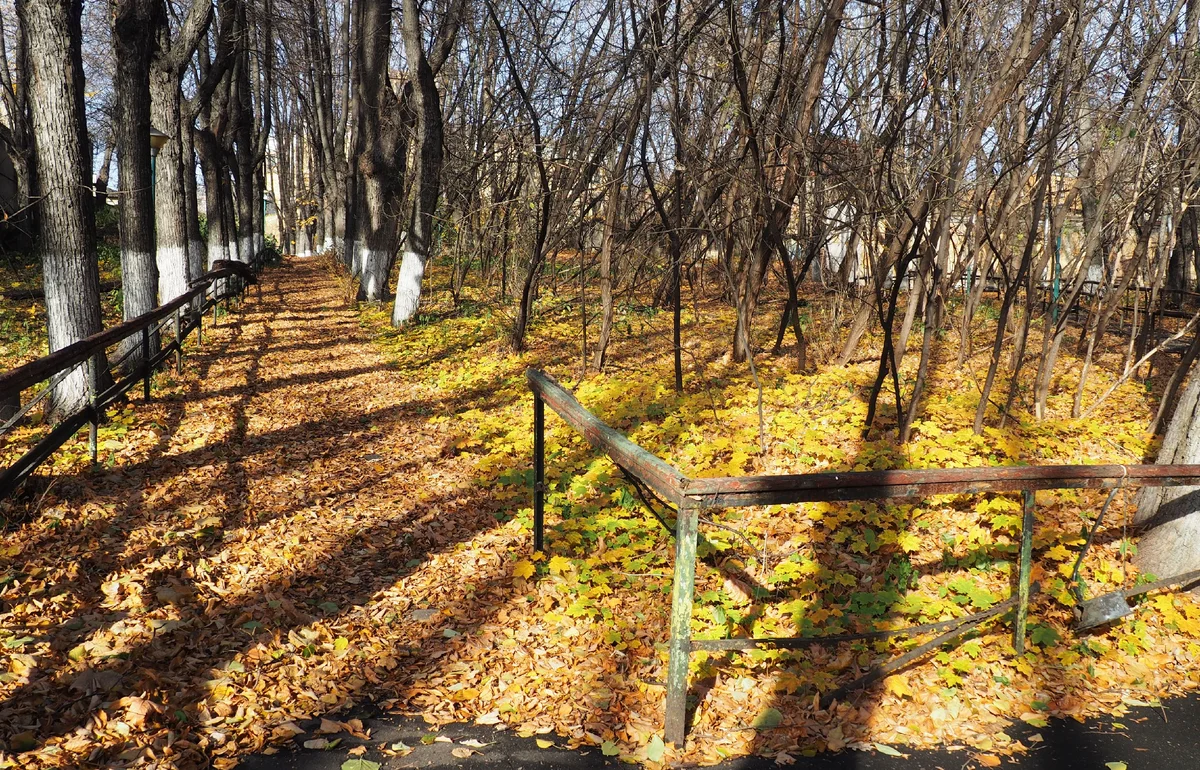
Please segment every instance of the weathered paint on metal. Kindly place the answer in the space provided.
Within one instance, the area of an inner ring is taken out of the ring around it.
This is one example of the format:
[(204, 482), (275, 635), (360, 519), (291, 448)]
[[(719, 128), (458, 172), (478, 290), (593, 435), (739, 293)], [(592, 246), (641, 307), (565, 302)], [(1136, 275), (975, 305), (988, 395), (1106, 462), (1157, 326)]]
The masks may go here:
[(1025, 490), (1023, 494), (1023, 514), (1017, 586), (1017, 606), (1013, 634), (1013, 647), (1018, 655), (1024, 653), (1030, 596), (1030, 591), (1032, 564), (1032, 547), (1035, 524), (1035, 493), (1031, 490)]
[(698, 523), (698, 511), (693, 505), (685, 504), (678, 512), (676, 527), (676, 551), (673, 582), (667, 679), (667, 695), (664, 736), (666, 741), (682, 748), (686, 735), (686, 724), (689, 658), (691, 647), (690, 629), (694, 592)]
[(534, 552), (544, 552), (544, 507), (545, 491), (544, 402), (540, 395), (534, 392), (534, 470), (535, 468), (533, 521), (534, 533)]
[(618, 464), (643, 480), (663, 499), (677, 505), (686, 476), (680, 471), (634, 443), (617, 431), (605, 424), (581, 405), (566, 389), (540, 371), (531, 368), (525, 373), (531, 388), (565, 421), (588, 440), (593, 446), (604, 450)]

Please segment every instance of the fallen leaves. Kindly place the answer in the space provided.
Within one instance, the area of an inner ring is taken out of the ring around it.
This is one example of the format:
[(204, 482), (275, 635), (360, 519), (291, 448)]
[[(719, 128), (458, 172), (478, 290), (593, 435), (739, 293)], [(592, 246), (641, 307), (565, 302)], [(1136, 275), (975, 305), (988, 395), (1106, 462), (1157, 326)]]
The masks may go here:
[[(1070, 600), (1060, 575), (1096, 505), (1093, 492), (1039, 493), (1038, 564), (1047, 593), (1034, 605), (1029, 653), (1016, 657), (1007, 625), (999, 622), (850, 702), (821, 711), (818, 697), (913, 644), (907, 638), (861, 644), (693, 656), (690, 680), (699, 703), (687, 749), (667, 749), (661, 739), (672, 549), (670, 538), (613, 466), (552, 418), (548, 425), (547, 555), (530, 553), (528, 400), (521, 369), (536, 359), (554, 366), (564, 330), (552, 316), (534, 330), (533, 353), (518, 359), (503, 350), (497, 318), (460, 314), (398, 332), (340, 306), (327, 280), (312, 268), (297, 265), (269, 276), (262, 301), (206, 335), (206, 347), (188, 358), (195, 372), (174, 391), (120, 419), (113, 467), (93, 477), (82, 472), (47, 492), (40, 515), (0, 540), (0, 723), (20, 726), (0, 736), (29, 768), (151, 761), (168, 768), (229, 767), (245, 754), (300, 740), (324, 751), (370, 736), (345, 710), (368, 699), (425, 716), (434, 726), (458, 720), (511, 729), (548, 747), (598, 747), (602, 754), (636, 761), (706, 763), (756, 752), (785, 765), (814, 751), (961, 744), (993, 757), (1015, 750), (1006, 725), (1129, 710), (1196, 680), (1200, 609), (1189, 597), (1144, 602), (1126, 623), (1107, 633), (1078, 640), (1069, 632)], [(1014, 500), (999, 495), (874, 504), (821, 504), (710, 515), (739, 534), (706, 525), (692, 628), (700, 638), (810, 635), (890, 628), (954, 618), (1007, 596), (1012, 580)], [(910, 449), (854, 438), (866, 408), (858, 393), (863, 367), (800, 376), (762, 362), (771, 452), (758, 452), (756, 408), (744, 372), (716, 363), (677, 397), (646, 349), (646, 367), (579, 382), (578, 397), (643, 445), (696, 475), (728, 472), (733, 465), (764, 474), (840, 468), (1114, 459), (1108, 439), (1139, 452), (1144, 441), (1131, 427), (1146, 406), (1122, 400), (1106, 435), (1063, 421), (971, 433), (972, 390), (959, 372), (942, 376), (938, 410), (917, 424)], [(1120, 543), (1098, 543), (1084, 569), (1089, 580), (1122, 580)], [(395, 741), (371, 749), (390, 756), (412, 751)], [(459, 741), (451, 751), (479, 751), (485, 746)]]

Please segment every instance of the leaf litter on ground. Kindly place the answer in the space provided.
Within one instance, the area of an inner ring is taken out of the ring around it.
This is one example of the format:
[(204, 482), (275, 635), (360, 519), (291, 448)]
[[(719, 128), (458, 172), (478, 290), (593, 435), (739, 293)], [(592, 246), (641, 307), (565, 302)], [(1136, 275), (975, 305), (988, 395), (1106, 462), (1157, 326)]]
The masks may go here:
[[(117, 412), (105, 430), (104, 471), (86, 473), (86, 441), (70, 444), (41, 475), (39, 499), (6, 504), (5, 517), (25, 521), (0, 540), (0, 716), (5, 764), (23, 768), (150, 763), (165, 767), (231, 767), (245, 754), (295, 740), (297, 721), (350, 722), (337, 715), (364, 701), (423, 715), (434, 725), (471, 720), (570, 747), (591, 745), (632, 760), (713, 762), (748, 753), (790, 758), (822, 750), (969, 745), (985, 756), (1019, 750), (1007, 724), (1117, 714), (1196, 684), (1200, 610), (1189, 596), (1155, 596), (1106, 633), (1075, 637), (1065, 579), (1100, 497), (1086, 490), (1039, 493), (1036, 577), (1047, 589), (1034, 605), (1035, 632), (1024, 657), (1013, 654), (1009, 627), (1001, 621), (851, 700), (820, 711), (815, 698), (915, 644), (908, 640), (693, 656), (691, 682), (702, 696), (685, 750), (661, 742), (672, 548), (669, 536), (613, 466), (552, 417), (548, 428), (549, 554), (530, 553), (529, 403), (522, 370), (536, 364), (568, 380), (576, 356), (570, 307), (545, 310), (524, 355), (507, 353), (500, 316), (476, 311), (392, 331), (382, 313), (343, 307), (341, 287), (314, 263), (296, 261), (265, 277), (264, 296), (206, 333), (204, 349), (190, 349), (185, 377), (159, 376), (155, 401)], [(684, 395), (670, 389), (667, 314), (637, 319), (643, 333), (617, 340), (611, 356), (625, 367), (575, 383), (579, 400), (646, 448), (696, 476), (1043, 462), (1126, 462), (1145, 453), (1149, 406), (1132, 385), (1124, 386), (1093, 421), (1069, 420), (1070, 387), (1051, 400), (1052, 419), (971, 433), (972, 369), (941, 361), (927, 411), (908, 446), (858, 439), (870, 364), (801, 375), (766, 357), (761, 362), (770, 452), (759, 452), (756, 398), (747, 373), (719, 357), (728, 312), (708, 306), (699, 318), (684, 314), (692, 359)], [(1011, 496), (944, 497), (890, 504), (848, 503), (712, 512), (701, 553), (693, 631), (698, 638), (823, 634), (903, 626), (961, 616), (1000, 600), (1010, 589), (1020, 503)], [(1130, 583), (1129, 546), (1117, 536), (1098, 542), (1083, 573), (1097, 593)], [(10, 458), (19, 436), (0, 448)]]

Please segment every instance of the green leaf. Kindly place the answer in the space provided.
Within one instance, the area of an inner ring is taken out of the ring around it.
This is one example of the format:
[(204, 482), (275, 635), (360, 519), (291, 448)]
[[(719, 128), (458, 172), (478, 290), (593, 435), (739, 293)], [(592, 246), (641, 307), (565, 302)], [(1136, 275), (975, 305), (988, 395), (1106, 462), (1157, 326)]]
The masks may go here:
[(885, 744), (877, 742), (873, 744), (876, 750), (885, 755), (895, 757), (905, 757), (906, 755), (892, 747)]
[(657, 734), (653, 736), (646, 748), (646, 755), (649, 760), (655, 762), (661, 762), (665, 752), (665, 745), (661, 737)]
[(1031, 627), (1029, 637), (1031, 642), (1043, 647), (1051, 646), (1057, 643), (1061, 638), (1057, 631), (1051, 627), (1039, 624)]
[(12, 637), (5, 640), (3, 644), (6, 649), (18, 649), (23, 647), (27, 644), (33, 642), (34, 638), (30, 636), (26, 636), (22, 637)]
[(1105, 765), (1108, 770), (1127, 770), (1127, 764), (1122, 761), (1113, 761), (1111, 762), (1106, 762)]
[(320, 609), (327, 613), (334, 613), (338, 611), (338, 606), (335, 602), (328, 601), (320, 603), (316, 606)]
[(382, 767), (380, 763), (358, 758), (344, 761), (341, 766), (341, 770), (378, 770)]
[(604, 741), (601, 746), (601, 751), (604, 756), (617, 756), (620, 752), (618, 747), (614, 741)]
[(751, 725), (754, 729), (761, 730), (773, 729), (779, 726), (782, 722), (783, 717), (780, 711), (774, 708), (766, 708), (756, 718)]

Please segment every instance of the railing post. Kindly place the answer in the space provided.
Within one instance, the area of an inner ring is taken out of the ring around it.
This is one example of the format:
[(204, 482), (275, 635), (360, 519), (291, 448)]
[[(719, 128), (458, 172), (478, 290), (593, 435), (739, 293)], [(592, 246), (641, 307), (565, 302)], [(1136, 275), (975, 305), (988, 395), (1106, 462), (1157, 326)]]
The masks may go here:
[(1023, 515), (1019, 561), (1019, 567), (1017, 587), (1018, 597), (1014, 627), (1013, 647), (1018, 655), (1024, 653), (1030, 595), (1031, 580), (1033, 531), (1035, 524), (1035, 493), (1031, 490), (1024, 490), (1023, 495)]
[(203, 343), (203, 333), (202, 329), (203, 325), (203, 303), (204, 295), (199, 296), (201, 301), (196, 313), (196, 320), (197, 342), (198, 348), (202, 347)]
[(92, 467), (96, 466), (98, 462), (98, 423), (99, 419), (98, 398), (98, 384), (96, 357), (88, 359), (87, 371), (89, 396), (91, 411), (91, 418), (89, 426), (89, 450)]
[(141, 330), (141, 341), (143, 376), (143, 392), (144, 400), (149, 401), (151, 397), (150, 393), (151, 389), (151, 366), (149, 336), (149, 326), (147, 325)]
[(544, 407), (542, 396), (535, 390), (534, 395), (534, 499), (533, 512), (534, 552), (544, 552), (544, 518), (545, 484)]
[(181, 321), (181, 313), (178, 307), (174, 312), (174, 321), (177, 347), (176, 356), (176, 368), (177, 374), (182, 375), (183, 371), (183, 331)]
[(684, 745), (686, 733), (688, 676), (691, 640), (690, 631), (694, 590), (698, 524), (698, 510), (694, 503), (685, 497), (680, 503), (676, 524), (676, 547), (671, 612), (664, 737), (667, 742), (679, 747)]

